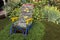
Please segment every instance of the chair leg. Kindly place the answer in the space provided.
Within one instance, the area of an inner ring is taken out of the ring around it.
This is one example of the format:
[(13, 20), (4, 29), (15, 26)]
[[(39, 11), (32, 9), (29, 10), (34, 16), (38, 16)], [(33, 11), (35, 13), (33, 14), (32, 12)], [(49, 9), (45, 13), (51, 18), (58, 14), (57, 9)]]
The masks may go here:
[(12, 31), (12, 26), (10, 29), (10, 34), (14, 33)]
[(16, 29), (14, 29), (14, 33), (16, 33)]
[(28, 27), (25, 32), (25, 35), (28, 35)]

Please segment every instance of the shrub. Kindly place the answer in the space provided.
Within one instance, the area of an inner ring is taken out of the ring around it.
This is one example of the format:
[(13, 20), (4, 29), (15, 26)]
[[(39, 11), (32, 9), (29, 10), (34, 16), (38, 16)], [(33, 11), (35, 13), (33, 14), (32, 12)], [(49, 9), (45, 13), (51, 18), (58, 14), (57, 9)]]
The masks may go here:
[(48, 18), (48, 21), (54, 22), (55, 24), (55, 22), (59, 17), (60, 19), (60, 13), (58, 9), (57, 11), (57, 7), (51, 6), (46, 6), (42, 9), (42, 13), (43, 13), (45, 18)]
[(16, 8), (11, 12), (9, 17), (11, 18), (12, 17), (19, 17), (20, 15), (20, 8)]

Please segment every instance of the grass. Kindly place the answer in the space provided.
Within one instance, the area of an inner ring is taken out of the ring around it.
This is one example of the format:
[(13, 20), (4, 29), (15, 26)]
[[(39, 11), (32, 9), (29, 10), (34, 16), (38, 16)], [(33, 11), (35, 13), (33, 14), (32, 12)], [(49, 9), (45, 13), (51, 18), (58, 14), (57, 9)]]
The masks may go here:
[[(33, 24), (32, 28), (29, 31), (28, 35), (27, 35), (26, 40), (40, 40), (43, 39), (43, 36), (45, 32), (44, 31), (45, 29), (44, 25), (41, 22), (38, 22)], [(9, 30), (10, 30), (11, 23), (8, 23), (9, 21), (8, 20), (5, 20), (5, 23), (4, 24), (6, 27), (4, 27), (4, 29), (0, 31), (0, 40), (24, 40), (24, 37), (23, 34), (20, 33), (18, 34), (16, 33), (16, 34), (9, 35)], [(2, 26), (2, 24), (0, 24)], [(7, 22), (7, 24), (6, 23)], [(2, 22), (2, 21), (1, 21)], [(7, 24), (8, 24), (8, 25)], [(7, 25), (7, 26), (6, 25)]]
[[(60, 40), (60, 24), (58, 25), (54, 23), (50, 22), (45, 21), (47, 22), (44, 21), (42, 22), (38, 22), (33, 24), (33, 27), (29, 30), (29, 34), (27, 35), (26, 40)], [(11, 24), (12, 23), (7, 20), (9, 19), (2, 19), (4, 20), (0, 20), (0, 24), (1, 22), (0, 27), (0, 28), (4, 27), (4, 29), (0, 31), (0, 40), (23, 40), (24, 38), (23, 34), (19, 33), (18, 35), (17, 33), (10, 36), (9, 33), (10, 28)]]
[(60, 40), (60, 24), (57, 25), (57, 24), (50, 22), (44, 21), (46, 22), (42, 22), (45, 24), (45, 34), (43, 40)]
[(0, 30), (7, 26), (10, 22), (8, 19), (9, 18), (4, 18), (6, 19), (0, 19)]

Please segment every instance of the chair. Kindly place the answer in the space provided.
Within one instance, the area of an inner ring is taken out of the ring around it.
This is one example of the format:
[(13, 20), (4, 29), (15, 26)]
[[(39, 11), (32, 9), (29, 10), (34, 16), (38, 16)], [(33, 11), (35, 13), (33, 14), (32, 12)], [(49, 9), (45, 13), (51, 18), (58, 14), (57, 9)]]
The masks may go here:
[(17, 30), (23, 31), (21, 32), (26, 36), (27, 35), (29, 30), (32, 26), (33, 18), (32, 19), (33, 11), (33, 4), (28, 4), (30, 3), (27, 4), (23, 4), (21, 8), (21, 13), (19, 18), (17, 17), (15, 17), (11, 18), (13, 22), (15, 19), (19, 19), (13, 23), (10, 28), (10, 34), (16, 33)]

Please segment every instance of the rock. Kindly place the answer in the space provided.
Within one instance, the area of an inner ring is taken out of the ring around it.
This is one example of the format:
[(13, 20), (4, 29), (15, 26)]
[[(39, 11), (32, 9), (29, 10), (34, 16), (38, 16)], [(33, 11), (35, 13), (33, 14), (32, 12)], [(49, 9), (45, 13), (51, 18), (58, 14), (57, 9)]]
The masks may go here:
[(7, 15), (6, 11), (2, 10), (0, 12), (0, 18), (4, 18), (8, 16)]

